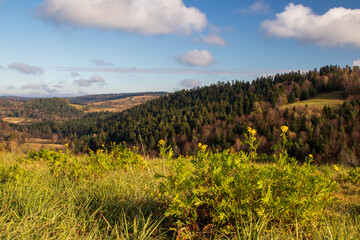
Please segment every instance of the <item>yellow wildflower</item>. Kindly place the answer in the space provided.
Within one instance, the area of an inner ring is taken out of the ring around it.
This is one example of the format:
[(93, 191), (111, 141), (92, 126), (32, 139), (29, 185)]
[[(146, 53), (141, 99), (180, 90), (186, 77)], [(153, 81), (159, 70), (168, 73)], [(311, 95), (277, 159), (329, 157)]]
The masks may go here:
[(205, 151), (208, 146), (204, 144), (198, 143), (198, 147), (201, 151)]
[(284, 125), (285, 126), (281, 126), (281, 130), (284, 134), (285, 133), (288, 131), (288, 127)]
[(333, 165), (333, 167), (335, 171), (339, 171), (339, 169), (337, 165)]
[(252, 127), (248, 127), (247, 129), (249, 133), (253, 136), (255, 136), (256, 132), (256, 130), (251, 128)]
[(204, 145), (201, 146), (201, 150), (204, 151), (205, 151), (208, 146), (204, 144)]
[(311, 154), (308, 155), (309, 158), (313, 158), (313, 155)]
[(165, 144), (165, 140), (161, 139), (160, 141), (159, 139), (158, 146), (164, 146)]

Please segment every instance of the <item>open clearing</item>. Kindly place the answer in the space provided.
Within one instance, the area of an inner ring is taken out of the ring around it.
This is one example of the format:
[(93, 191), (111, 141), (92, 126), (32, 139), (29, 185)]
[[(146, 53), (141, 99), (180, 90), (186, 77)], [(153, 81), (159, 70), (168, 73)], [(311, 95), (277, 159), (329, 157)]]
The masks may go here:
[(59, 144), (52, 144), (34, 143), (24, 143), (20, 145), (21, 150), (25, 153), (29, 151), (38, 151), (44, 148), (50, 149), (54, 149), (58, 151), (60, 150), (64, 151), (66, 150), (65, 145)]
[(8, 123), (17, 124), (29, 124), (33, 122), (35, 122), (34, 119), (25, 118), (13, 117), (6, 117), (2, 119), (4, 121)]
[(149, 95), (145, 95), (143, 96), (139, 96), (129, 97), (121, 99), (112, 100), (99, 102), (96, 102), (84, 105), (72, 104), (70, 104), (78, 109), (82, 109), (86, 113), (98, 112), (105, 111), (116, 112), (120, 112), (130, 108), (154, 99), (158, 98), (160, 96)]
[(328, 106), (335, 107), (339, 106), (343, 103), (345, 99), (342, 97), (341, 92), (333, 92), (329, 93), (326, 93), (320, 94), (315, 98), (284, 105), (282, 108), (291, 108), (295, 106), (296, 107), (305, 107), (306, 105), (311, 108), (313, 108), (322, 109), (325, 105)]

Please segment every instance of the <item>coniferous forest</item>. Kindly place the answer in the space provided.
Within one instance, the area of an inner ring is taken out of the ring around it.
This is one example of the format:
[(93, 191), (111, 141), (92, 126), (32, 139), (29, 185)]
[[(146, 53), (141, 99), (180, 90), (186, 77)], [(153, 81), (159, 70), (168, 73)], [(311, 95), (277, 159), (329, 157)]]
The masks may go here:
[[(251, 82), (238, 81), (226, 82), (219, 82), (210, 86), (178, 91), (140, 105), (120, 113), (103, 112), (99, 113), (92, 113), (73, 120), (57, 122), (49, 121), (23, 126), (17, 126), (17, 130), (25, 135), (43, 138), (48, 138), (55, 134), (62, 140), (70, 143), (69, 147), (75, 152), (85, 152), (98, 149), (103, 145), (108, 146), (113, 142), (122, 142), (139, 147), (143, 154), (153, 156), (157, 154), (156, 147), (158, 139), (164, 139), (174, 150), (175, 155), (185, 155), (195, 153), (199, 143), (207, 144), (214, 152), (230, 148), (237, 152), (245, 147), (241, 145), (243, 134), (249, 126), (257, 130), (257, 136), (261, 141), (258, 152), (270, 154), (274, 151), (271, 147), (276, 143), (282, 125), (289, 126), (287, 148), (290, 155), (295, 157), (301, 161), (309, 154), (315, 155), (315, 162), (341, 162), (352, 165), (359, 165), (360, 150), (358, 146), (360, 142), (360, 127), (359, 123), (360, 105), (360, 74), (359, 67), (352, 67), (326, 66), (321, 68), (306, 72), (293, 72), (258, 78)], [(327, 93), (336, 94), (345, 101), (341, 105), (329, 106), (325, 102), (324, 107), (318, 108), (306, 105), (302, 106), (291, 105), (291, 103), (308, 100)]]

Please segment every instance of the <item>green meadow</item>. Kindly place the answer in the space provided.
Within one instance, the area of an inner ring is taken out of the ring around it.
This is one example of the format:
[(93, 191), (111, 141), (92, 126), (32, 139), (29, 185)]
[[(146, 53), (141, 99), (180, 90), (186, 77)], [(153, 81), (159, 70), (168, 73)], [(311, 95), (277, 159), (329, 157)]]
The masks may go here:
[(287, 127), (283, 127), (276, 154), (272, 156), (257, 155), (258, 142), (255, 129), (249, 128), (244, 143), (245, 149), (237, 154), (229, 150), (213, 153), (209, 151), (206, 145), (199, 144), (197, 155), (174, 158), (172, 149), (166, 145), (165, 141), (159, 141), (159, 158), (146, 159), (139, 154), (137, 147), (128, 147), (123, 143), (110, 146), (81, 156), (75, 155), (68, 150), (58, 151), (43, 149), (39, 151), (30, 151), (28, 155), (0, 152), (0, 190), (1, 194), (0, 223), (0, 239), (7, 239), (360, 239), (360, 169), (337, 165), (328, 165), (316, 166), (312, 164), (313, 156), (309, 155), (304, 163), (298, 163), (295, 159), (288, 156), (285, 148)]
[(282, 106), (282, 108), (283, 108), (303, 107), (307, 106), (311, 108), (313, 108), (322, 109), (324, 106), (337, 107), (343, 104), (344, 100), (342, 96), (342, 92), (336, 91), (335, 92), (318, 94), (318, 96), (314, 98), (302, 101), (300, 101)]

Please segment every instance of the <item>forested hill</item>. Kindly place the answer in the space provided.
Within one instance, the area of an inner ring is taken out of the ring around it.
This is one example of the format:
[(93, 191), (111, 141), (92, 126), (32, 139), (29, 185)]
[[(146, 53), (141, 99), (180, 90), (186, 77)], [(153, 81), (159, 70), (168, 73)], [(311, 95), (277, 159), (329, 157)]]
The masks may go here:
[(24, 117), (29, 118), (36, 119), (40, 121), (53, 120), (63, 120), (77, 118), (84, 116), (83, 111), (77, 109), (69, 104), (68, 100), (61, 98), (40, 98), (38, 99), (34, 99), (26, 101), (22, 103), (16, 104), (9, 104), (7, 111), (9, 117)]
[[(278, 142), (280, 133), (280, 126), (285, 125), (290, 126), (288, 147), (290, 154), (302, 159), (310, 153), (316, 156), (316, 161), (336, 161), (341, 160), (353, 164), (358, 164), (357, 160), (360, 156), (360, 136), (359, 111), (360, 101), (356, 100), (360, 92), (360, 72), (358, 67), (349, 67), (341, 68), (337, 66), (326, 66), (318, 70), (310, 71), (306, 73), (294, 72), (259, 78), (252, 82), (234, 81), (230, 83), (221, 83), (190, 90), (183, 90), (154, 100), (120, 113), (107, 113), (91, 114), (80, 119), (66, 122), (60, 125), (52, 123), (28, 126), (27, 131), (33, 134), (49, 134), (56, 133), (62, 138), (67, 138), (71, 143), (71, 147), (76, 151), (86, 151), (89, 147), (95, 149), (113, 142), (125, 141), (129, 144), (137, 145), (145, 152), (150, 153), (154, 150), (159, 139), (164, 139), (173, 146), (176, 154), (187, 154), (195, 151), (199, 142), (209, 145), (214, 151), (232, 147), (236, 152), (242, 148), (241, 141), (249, 125), (257, 130), (257, 138), (261, 138), (260, 151), (267, 152), (273, 151), (269, 148)], [(320, 109), (308, 107), (294, 107), (286, 108), (286, 104), (313, 98), (319, 94), (334, 91), (342, 91), (344, 97), (355, 100), (347, 101), (342, 105), (337, 107), (324, 107)]]

